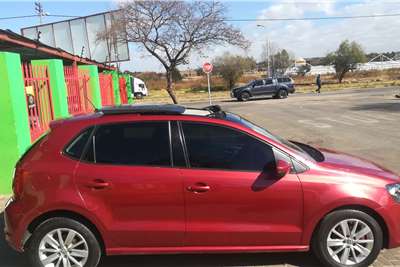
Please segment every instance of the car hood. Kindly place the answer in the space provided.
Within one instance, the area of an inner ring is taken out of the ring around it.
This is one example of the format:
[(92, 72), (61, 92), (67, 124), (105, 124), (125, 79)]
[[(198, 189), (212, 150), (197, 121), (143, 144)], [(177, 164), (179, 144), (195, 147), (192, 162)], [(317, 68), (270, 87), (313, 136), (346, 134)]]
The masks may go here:
[(239, 87), (236, 87), (232, 89), (232, 91), (236, 91), (241, 90), (247, 88), (247, 86), (243, 86)]
[(389, 170), (379, 165), (368, 160), (364, 159), (344, 153), (339, 152), (327, 149), (319, 149), (324, 156), (325, 157), (324, 161), (318, 164), (322, 166), (333, 170), (342, 171), (349, 173), (353, 173), (359, 175), (369, 176), (386, 179), (394, 180), (398, 181), (400, 177)]

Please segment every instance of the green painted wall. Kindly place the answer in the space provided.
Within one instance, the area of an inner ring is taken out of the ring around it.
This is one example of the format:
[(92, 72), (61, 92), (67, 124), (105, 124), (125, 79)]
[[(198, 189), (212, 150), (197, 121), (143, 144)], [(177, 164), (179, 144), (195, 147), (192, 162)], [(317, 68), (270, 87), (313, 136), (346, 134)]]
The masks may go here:
[(115, 105), (121, 105), (121, 100), (119, 88), (119, 75), (118, 71), (104, 71), (104, 73), (108, 73), (112, 75), (113, 79), (114, 97), (114, 101)]
[(102, 107), (101, 95), (99, 77), (98, 71), (98, 67), (95, 65), (81, 65), (77, 67), (80, 69), (87, 70), (89, 71), (90, 79), (89, 81), (91, 93), (91, 100), (94, 106), (99, 109)]
[(125, 78), (127, 90), (128, 102), (129, 104), (133, 104), (134, 103), (134, 99), (131, 88), (131, 81), (130, 77), (132, 77), (128, 74), (123, 74), (121, 75)]
[(0, 121), (1, 125), (0, 136), (0, 194), (9, 194), (12, 190), (13, 169), (20, 156), (24, 153), (31, 143), (27, 106), (20, 58), (19, 54), (4, 52), (0, 52)]
[(63, 61), (59, 59), (47, 59), (45, 60), (33, 60), (31, 65), (42, 65), (47, 66), (50, 79), (50, 83), (52, 96), (52, 101), (54, 116), (55, 119), (65, 118), (70, 116), (68, 109), (68, 105), (67, 96), (68, 96), (67, 89), (65, 81)]

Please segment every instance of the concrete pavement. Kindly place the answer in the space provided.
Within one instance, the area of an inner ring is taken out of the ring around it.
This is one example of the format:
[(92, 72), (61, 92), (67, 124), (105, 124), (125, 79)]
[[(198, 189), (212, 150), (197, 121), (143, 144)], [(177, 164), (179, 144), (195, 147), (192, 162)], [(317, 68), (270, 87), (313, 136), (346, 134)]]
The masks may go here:
[[(394, 97), (396, 91), (392, 88), (384, 88), (370, 90), (366, 89), (355, 91), (344, 91), (333, 93), (323, 93), (322, 95), (308, 94), (295, 95), (283, 100), (268, 99), (254, 100), (247, 102), (226, 101), (215, 103), (222, 105), (224, 109), (237, 113), (283, 137), (307, 143), (339, 150), (373, 160), (395, 171), (400, 173), (400, 100)], [(176, 255), (105, 257), (100, 266), (105, 267), (129, 267), (133, 266), (148, 267), (164, 267), (168, 266), (183, 267), (207, 266), (211, 267), (224, 266), (228, 267), (239, 266), (298, 266), (311, 267), (320, 265), (310, 253), (275, 253), (271, 254), (245, 254), (223, 255)], [(29, 267), (26, 259), (14, 252), (5, 244), (3, 231), (0, 231), (0, 267)], [(400, 266), (400, 249), (384, 250), (373, 266), (379, 267), (388, 266)], [(191, 105), (200, 106), (206, 106), (206, 102)], [(3, 223), (0, 219), (0, 229), (4, 228)], [(0, 199), (0, 206), (3, 207), (4, 201)], [(0, 207), (0, 218), (2, 217)]]

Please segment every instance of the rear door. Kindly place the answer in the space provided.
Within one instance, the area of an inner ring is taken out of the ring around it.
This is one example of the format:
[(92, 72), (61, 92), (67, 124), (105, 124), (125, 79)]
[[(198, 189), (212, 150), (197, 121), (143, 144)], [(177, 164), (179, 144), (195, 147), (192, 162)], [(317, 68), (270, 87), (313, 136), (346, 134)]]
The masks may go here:
[(170, 137), (170, 124), (166, 121), (158, 122), (135, 122), (100, 125), (96, 129), (88, 144), (87, 153), (83, 158), (76, 172), (76, 182), (87, 207), (104, 225), (112, 248), (137, 248), (175, 246), (182, 246), (185, 228), (183, 195), (182, 190), (183, 182), (179, 170), (172, 167), (172, 155)]
[(265, 81), (263, 80), (255, 80), (253, 86), (252, 90), (251, 91), (252, 95), (256, 96), (259, 95), (263, 95), (265, 92)]
[(189, 122), (182, 122), (182, 127), (190, 168), (181, 170), (184, 178), (187, 227), (185, 246), (228, 246), (232, 247), (247, 246), (276, 246), (299, 245), (302, 233), (302, 223), (303, 204), (301, 186), (296, 173), (290, 173), (280, 179), (275, 178), (275, 164), (277, 159), (291, 160), (284, 154), (274, 149), (269, 145), (244, 133), (220, 125)]
[(269, 79), (266, 79), (265, 84), (265, 89), (264, 94), (267, 95), (271, 95), (276, 93), (276, 80), (271, 78), (267, 78)]

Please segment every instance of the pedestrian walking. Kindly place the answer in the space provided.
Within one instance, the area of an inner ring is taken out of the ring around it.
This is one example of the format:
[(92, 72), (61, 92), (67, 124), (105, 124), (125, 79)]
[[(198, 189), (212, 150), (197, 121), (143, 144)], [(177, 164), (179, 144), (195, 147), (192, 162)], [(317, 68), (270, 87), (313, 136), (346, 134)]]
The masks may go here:
[(316, 78), (316, 81), (317, 89), (316, 91), (319, 95), (321, 91), (320, 92), (321, 88), (321, 78), (319, 73)]

